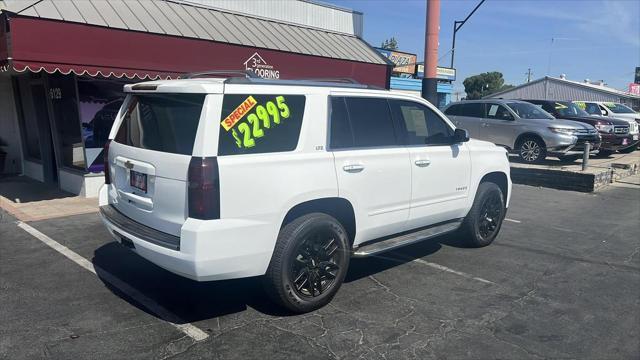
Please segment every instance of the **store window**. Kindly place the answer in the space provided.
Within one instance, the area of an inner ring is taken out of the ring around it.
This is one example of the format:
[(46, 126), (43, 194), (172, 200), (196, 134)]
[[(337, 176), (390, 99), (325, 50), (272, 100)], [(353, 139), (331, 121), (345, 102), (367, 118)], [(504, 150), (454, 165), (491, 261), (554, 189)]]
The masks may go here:
[(57, 148), (58, 163), (64, 167), (85, 170), (85, 160), (83, 143), (80, 129), (79, 120), (78, 107), (76, 95), (75, 81), (73, 76), (57, 75), (49, 75), (49, 87), (47, 95), (52, 105), (54, 138)]
[(124, 99), (123, 86), (127, 83), (119, 81), (78, 78), (79, 109), (80, 113), (80, 124), (82, 139), (85, 145), (85, 149), (87, 169), (90, 172), (101, 172), (104, 170), (103, 159), (103, 148), (115, 119)]
[(40, 127), (38, 121), (39, 117), (48, 120), (47, 114), (46, 103), (41, 104), (38, 107), (34, 102), (31, 86), (28, 77), (15, 77), (15, 85), (17, 89), (16, 96), (17, 107), (19, 106), (18, 118), (20, 123), (21, 132), (23, 139), (25, 155), (28, 160), (42, 160), (41, 156), (39, 132)]

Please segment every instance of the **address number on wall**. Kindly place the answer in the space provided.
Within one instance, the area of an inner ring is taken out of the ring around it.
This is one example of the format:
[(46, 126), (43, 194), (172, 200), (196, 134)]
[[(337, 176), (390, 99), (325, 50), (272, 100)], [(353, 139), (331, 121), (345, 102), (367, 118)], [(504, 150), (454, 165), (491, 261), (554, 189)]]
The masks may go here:
[(49, 95), (51, 100), (57, 100), (62, 99), (62, 92), (60, 88), (50, 88), (49, 91)]

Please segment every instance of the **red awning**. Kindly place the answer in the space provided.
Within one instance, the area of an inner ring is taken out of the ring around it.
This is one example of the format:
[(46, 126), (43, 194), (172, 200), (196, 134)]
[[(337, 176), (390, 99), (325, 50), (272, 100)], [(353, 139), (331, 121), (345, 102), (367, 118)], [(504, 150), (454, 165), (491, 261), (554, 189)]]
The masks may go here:
[(387, 83), (387, 66), (383, 65), (285, 52), (211, 41), (117, 29), (31, 17), (8, 15), (10, 31), (0, 38), (9, 39), (11, 46), (2, 54), (4, 41), (0, 41), (0, 62), (18, 72), (31, 71), (108, 77), (148, 79), (158, 79), (175, 78), (184, 73), (220, 69), (244, 69), (248, 60), (253, 58), (258, 53), (266, 68), (278, 73), (278, 77), (282, 79), (339, 77), (352, 78), (362, 83), (385, 87)]

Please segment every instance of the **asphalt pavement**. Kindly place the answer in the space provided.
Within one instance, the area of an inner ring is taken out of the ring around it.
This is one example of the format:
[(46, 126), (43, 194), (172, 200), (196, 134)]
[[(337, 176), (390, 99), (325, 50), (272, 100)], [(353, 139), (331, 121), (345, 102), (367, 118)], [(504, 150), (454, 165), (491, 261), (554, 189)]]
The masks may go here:
[(291, 315), (272, 305), (263, 294), (259, 278), (199, 283), (176, 276), (146, 261), (112, 240), (95, 213), (22, 224), (0, 209), (0, 359), (52, 358), (57, 359), (387, 359), (534, 359), (539, 358), (640, 359), (640, 186), (631, 182), (623, 186), (613, 186), (593, 194), (514, 185), (511, 207), (500, 234), (492, 246), (480, 249), (465, 248), (453, 234), (371, 258), (353, 260), (345, 283), (329, 306), (307, 315)]

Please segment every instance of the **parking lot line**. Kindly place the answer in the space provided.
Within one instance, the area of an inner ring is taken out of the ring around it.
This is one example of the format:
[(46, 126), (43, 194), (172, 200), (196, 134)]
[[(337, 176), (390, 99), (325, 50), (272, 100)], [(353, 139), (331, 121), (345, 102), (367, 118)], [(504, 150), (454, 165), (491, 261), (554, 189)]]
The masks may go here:
[(459, 271), (455, 270), (439, 264), (430, 262), (420, 259), (412, 259), (407, 257), (399, 256), (400, 258), (393, 257), (379, 256), (374, 255), (375, 257), (387, 260), (398, 262), (402, 262), (409, 261), (417, 263), (428, 266), (435, 269), (445, 272), (451, 273), (457, 275), (470, 279), (489, 284), (496, 285), (494, 282)]
[(521, 221), (508, 218), (506, 218), (503, 220), (515, 223), (521, 223)]
[(101, 279), (128, 296), (164, 321), (170, 324), (188, 336), (196, 341), (200, 341), (210, 337), (207, 333), (193, 325), (182, 321), (175, 315), (154, 301), (126, 283), (92, 263), (88, 260), (29, 225), (21, 221), (17, 221), (17, 226), (56, 251), (95, 275), (99, 275)]

